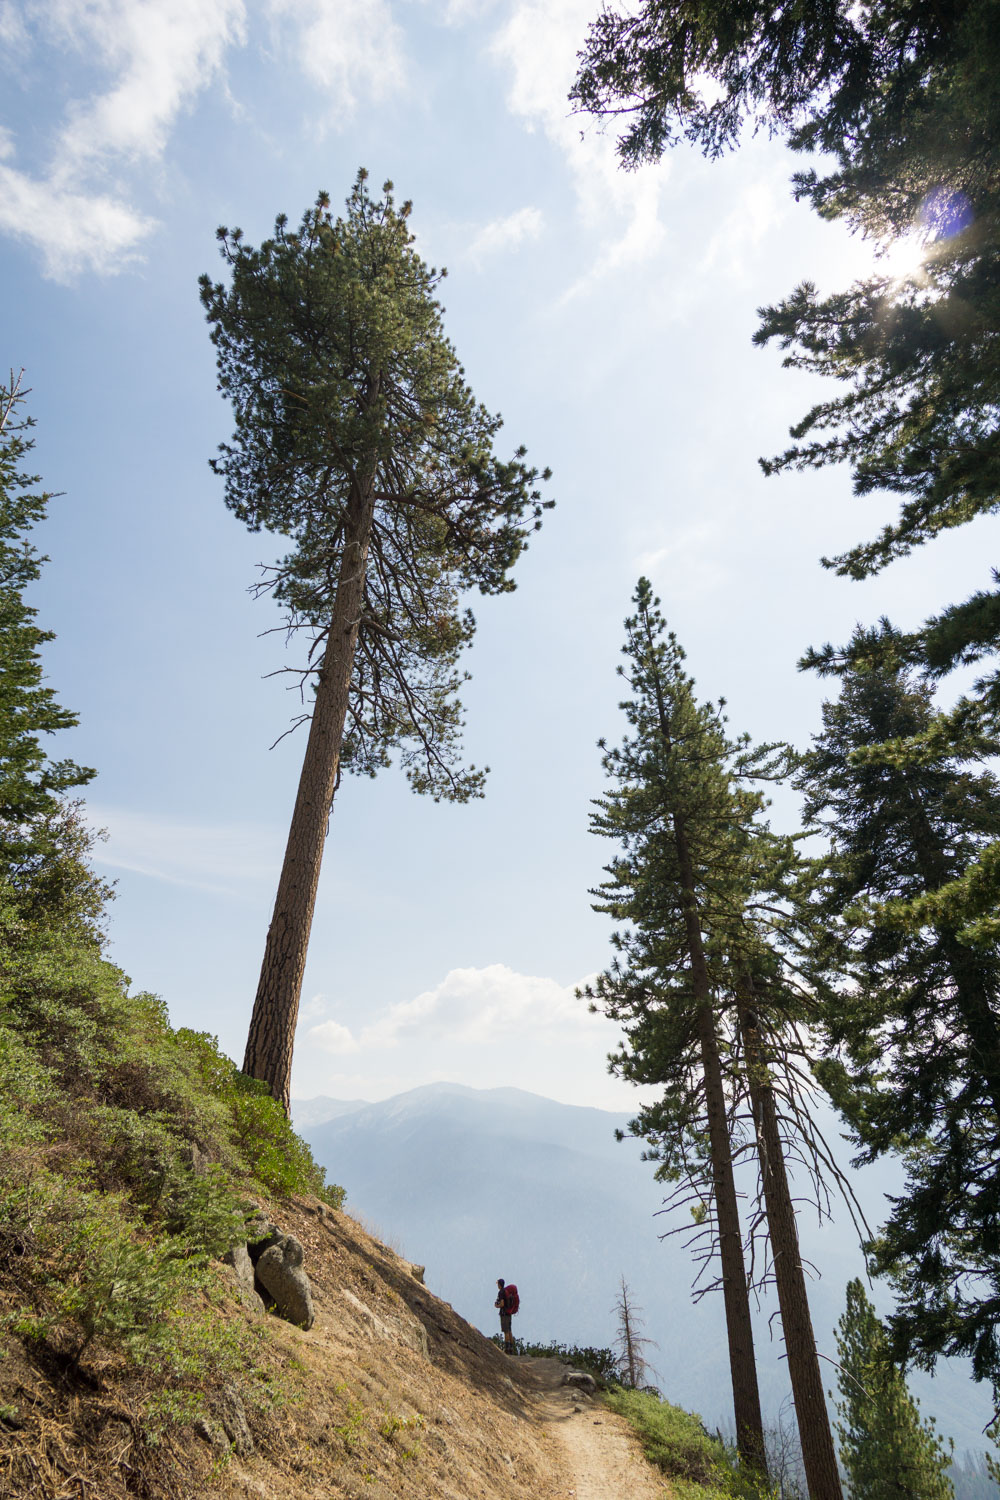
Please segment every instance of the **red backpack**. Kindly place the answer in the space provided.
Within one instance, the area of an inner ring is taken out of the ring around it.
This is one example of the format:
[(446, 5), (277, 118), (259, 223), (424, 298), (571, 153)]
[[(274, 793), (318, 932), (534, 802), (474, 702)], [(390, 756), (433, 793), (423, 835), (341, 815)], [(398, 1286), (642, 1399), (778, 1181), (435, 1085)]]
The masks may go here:
[(514, 1315), (518, 1313), (519, 1309), (519, 1295), (516, 1285), (508, 1283), (504, 1288), (503, 1292), (504, 1300), (504, 1309), (508, 1315)]

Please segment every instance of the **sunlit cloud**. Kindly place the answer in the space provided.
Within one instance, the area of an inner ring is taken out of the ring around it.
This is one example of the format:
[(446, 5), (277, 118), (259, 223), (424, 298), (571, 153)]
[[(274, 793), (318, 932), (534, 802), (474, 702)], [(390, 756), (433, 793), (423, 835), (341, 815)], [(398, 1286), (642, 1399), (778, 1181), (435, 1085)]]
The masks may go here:
[(267, 0), (269, 12), (280, 24), (280, 33), (292, 37), (292, 48), (302, 72), (312, 84), (329, 96), (326, 122), (334, 124), (353, 115), (362, 97), (377, 102), (388, 98), (405, 87), (407, 72), (404, 59), (403, 36), (387, 0)]
[(544, 220), (541, 211), (534, 207), (524, 207), (506, 216), (494, 220), (483, 226), (475, 235), (466, 252), (466, 256), (471, 263), (477, 266), (492, 256), (518, 248), (524, 242), (537, 239), (542, 232)]
[(595, 12), (592, 0), (516, 0), (510, 14), (493, 38), (492, 53), (510, 72), (508, 106), (529, 130), (540, 129), (564, 156), (573, 181), (580, 218), (597, 239), (597, 254), (589, 270), (564, 293), (564, 302), (586, 293), (609, 274), (645, 263), (663, 246), (666, 232), (658, 212), (670, 169), (668, 161), (625, 174), (618, 165), (613, 136), (600, 133), (591, 122), (573, 114), (567, 97), (576, 72), (576, 56)]

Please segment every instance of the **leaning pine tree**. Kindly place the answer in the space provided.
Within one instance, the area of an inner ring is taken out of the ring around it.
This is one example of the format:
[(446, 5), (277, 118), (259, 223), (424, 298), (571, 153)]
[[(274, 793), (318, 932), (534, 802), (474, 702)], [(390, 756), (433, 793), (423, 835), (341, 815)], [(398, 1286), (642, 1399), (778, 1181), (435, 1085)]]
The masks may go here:
[(640, 579), (635, 596), (636, 613), (626, 622), (626, 666), (621, 669), (632, 694), (622, 706), (633, 732), (603, 757), (612, 788), (598, 801), (592, 831), (616, 841), (622, 851), (607, 868), (608, 878), (597, 890), (595, 907), (626, 925), (612, 937), (619, 957), (585, 994), (608, 1015), (625, 1023), (630, 1043), (612, 1065), (633, 1081), (665, 1085), (657, 1120), (662, 1176), (688, 1176), (691, 1160), (710, 1163), (706, 1189), (717, 1238), (727, 1325), (737, 1441), (742, 1460), (759, 1470), (765, 1467), (763, 1431), (743, 1245), (727, 1116), (727, 1097), (714, 995), (708, 964), (705, 902), (712, 864), (726, 839), (730, 809), (726, 779), (720, 768), (724, 738), (717, 711), (695, 701), (692, 682), (682, 669), (683, 653), (672, 635), (667, 638), (648, 580)]
[(212, 467), (225, 478), (227, 506), (253, 530), (265, 529), (290, 539), (293, 547), (267, 583), (295, 626), (311, 634), (309, 665), (315, 690), (305, 756), (249, 1031), (244, 1067), (288, 1105), (293, 1040), (321, 861), (332, 801), (343, 767), (373, 776), (397, 748), (414, 790), (458, 802), (482, 793), (483, 772), (456, 763), (461, 719), (459, 654), (474, 634), (475, 620), (459, 599), (465, 589), (493, 595), (514, 589), (510, 573), (544, 507), (522, 448), (504, 462), (492, 450), (501, 421), (476, 402), (444, 332), (436, 290), (443, 273), (428, 267), (413, 249), (408, 203), (396, 208), (388, 182), (381, 200), (373, 199), (360, 172), (343, 218), (333, 220), (324, 194), (292, 233), (280, 216), (272, 239), (253, 249), (237, 230), (218, 232), (230, 276), (228, 287), (202, 277), (201, 292), (217, 352), (220, 389), (232, 400), (236, 432)]

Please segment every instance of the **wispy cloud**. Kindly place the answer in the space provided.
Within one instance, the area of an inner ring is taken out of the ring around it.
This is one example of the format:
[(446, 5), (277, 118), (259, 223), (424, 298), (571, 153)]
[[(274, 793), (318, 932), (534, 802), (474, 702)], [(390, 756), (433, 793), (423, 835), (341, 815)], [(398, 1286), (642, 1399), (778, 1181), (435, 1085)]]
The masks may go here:
[(274, 879), (282, 852), (281, 831), (252, 824), (215, 825), (186, 823), (116, 807), (88, 804), (88, 819), (94, 827), (107, 830), (107, 839), (97, 844), (94, 854), (95, 862), (107, 868), (137, 873), (166, 883), (223, 894), (235, 895), (252, 883)]
[(644, 263), (661, 247), (666, 233), (658, 212), (669, 169), (667, 162), (626, 174), (618, 166), (612, 137), (596, 132), (592, 122), (573, 115), (567, 97), (576, 72), (576, 58), (594, 14), (593, 0), (516, 0), (507, 19), (494, 36), (492, 54), (510, 68), (509, 108), (532, 129), (540, 129), (564, 155), (573, 180), (579, 213), (585, 225), (598, 237), (598, 254), (588, 271), (564, 293), (564, 301), (585, 293), (611, 273)]
[(478, 267), (488, 258), (502, 252), (515, 249), (524, 242), (537, 239), (542, 232), (544, 220), (541, 211), (535, 207), (524, 207), (504, 217), (495, 219), (480, 228), (471, 241), (466, 252), (467, 259)]
[(121, 182), (107, 183), (108, 174), (161, 157), (178, 115), (219, 75), (227, 48), (245, 39), (244, 0), (37, 0), (25, 9), (19, 44), (53, 47), (75, 53), (112, 76), (108, 87), (71, 102), (57, 131), (48, 167), (34, 176), (15, 165), (13, 138), (5, 138), (0, 169), (0, 229), (36, 245), (42, 252), (46, 276), (66, 281), (83, 271), (114, 272), (136, 258), (141, 244), (155, 227), (155, 220), (135, 207)]
[[(164, 156), (179, 118), (210, 88), (224, 82), (227, 55), (247, 41), (248, 11), (244, 0), (32, 0), (17, 9), (0, 0), (0, 41), (8, 53), (70, 54), (104, 75), (107, 83), (70, 102), (55, 129), (47, 163), (30, 172), (17, 157), (13, 135), (0, 138), (0, 230), (39, 249), (47, 277), (68, 282), (85, 271), (111, 275), (137, 259), (158, 221), (136, 204), (149, 189), (136, 173)], [(406, 81), (401, 32), (388, 0), (260, 0), (253, 10), (275, 22), (282, 43), (305, 78), (326, 96), (326, 115), (331, 121), (350, 115), (362, 97), (381, 101), (400, 91)]]

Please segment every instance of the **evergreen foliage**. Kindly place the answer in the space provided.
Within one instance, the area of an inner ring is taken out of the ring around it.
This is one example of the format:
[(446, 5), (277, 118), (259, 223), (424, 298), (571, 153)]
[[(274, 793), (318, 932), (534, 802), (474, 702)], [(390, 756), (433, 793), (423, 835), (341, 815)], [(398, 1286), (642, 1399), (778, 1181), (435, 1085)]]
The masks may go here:
[(144, 1383), (150, 1432), (171, 1416), (191, 1419), (210, 1374), (243, 1383), (250, 1404), (261, 1399), (271, 1375), (259, 1365), (260, 1333), (219, 1316), (222, 1288), (211, 1261), (247, 1237), (247, 1221), (267, 1194), (317, 1193), (339, 1207), (343, 1190), (325, 1186), (323, 1174), (264, 1085), (241, 1074), (210, 1036), (172, 1029), (160, 999), (130, 992), (127, 978), (103, 956), (100, 923), (106, 891), (86, 867), (89, 840), (78, 813), (60, 795), (92, 774), (44, 755), (39, 736), (75, 723), (43, 685), (37, 648), (48, 639), (19, 593), (42, 563), (25, 534), (44, 514), (44, 499), (19, 467), (30, 444), (17, 408), (24, 395), (14, 380), (0, 409), (7, 422), (0, 444), (0, 684), (0, 782), (4, 791), (0, 829), (0, 1342), (20, 1337), (39, 1359), (92, 1383), (123, 1367)]
[[(657, 157), (678, 139), (688, 139), (713, 156), (736, 145), (746, 122), (784, 135), (794, 150), (815, 153), (819, 164), (795, 175), (794, 190), (821, 214), (883, 244), (910, 232), (924, 241), (923, 266), (901, 279), (877, 272), (829, 296), (806, 281), (779, 304), (762, 309), (757, 343), (777, 342), (790, 366), (836, 380), (840, 392), (818, 403), (792, 428), (792, 446), (762, 466), (769, 473), (847, 462), (858, 495), (884, 490), (900, 498), (899, 515), (877, 535), (824, 563), (851, 578), (865, 578), (941, 532), (996, 511), (1000, 502), (1000, 384), (994, 336), (1000, 316), (1000, 7), (997, 0), (953, 0), (937, 7), (838, 1), (818, 6), (678, 0), (644, 0), (636, 7), (605, 9), (591, 29), (573, 96), (586, 111), (625, 120), (620, 149), (626, 166)], [(960, 750), (1000, 724), (1000, 675), (992, 664), (1000, 639), (1000, 596), (994, 583), (935, 613), (905, 642), (910, 658), (939, 678), (961, 664), (984, 662), (984, 675), (941, 726)], [(969, 873), (969, 902), (988, 914), (1000, 900), (1000, 852), (992, 848)]]
[(321, 193), (293, 232), (279, 215), (272, 238), (251, 248), (239, 229), (217, 231), (230, 279), (228, 287), (201, 277), (201, 293), (217, 354), (220, 389), (232, 403), (236, 431), (212, 466), (224, 479), (226, 504), (252, 531), (269, 530), (294, 544), (267, 582), (294, 627), (312, 634), (311, 668), (328, 633), (345, 550), (362, 493), (372, 504), (360, 615), (341, 765), (373, 776), (397, 747), (414, 790), (457, 801), (482, 792), (483, 772), (455, 765), (461, 718), (457, 659), (474, 634), (474, 617), (459, 601), (464, 590), (501, 594), (515, 588), (510, 572), (546, 506), (535, 487), (537, 471), (525, 466), (523, 448), (504, 461), (493, 452), (502, 421), (476, 401), (443, 328), (438, 289), (446, 273), (426, 265), (413, 248), (409, 201), (397, 207), (388, 182), (382, 199), (373, 199), (361, 170), (342, 218), (332, 219), (327, 195)]
[(88, 782), (95, 773), (67, 759), (51, 760), (44, 747), (44, 737), (77, 724), (76, 716), (58, 703), (53, 689), (45, 686), (41, 649), (54, 635), (35, 624), (37, 611), (25, 602), (24, 590), (39, 577), (45, 559), (30, 541), (30, 532), (44, 519), (50, 495), (35, 488), (40, 481), (24, 467), (34, 445), (30, 433), (33, 421), (23, 410), (27, 396), (22, 377), (11, 374), (8, 385), (0, 390), (0, 704), (0, 878), (8, 883), (23, 913), (76, 910), (82, 917), (94, 916), (108, 893), (85, 868), (89, 840), (76, 807), (66, 802), (63, 794)]
[(279, 216), (273, 237), (255, 249), (245, 244), (240, 230), (218, 232), (231, 277), (229, 287), (201, 278), (201, 291), (218, 357), (219, 387), (232, 401), (236, 431), (213, 466), (225, 479), (227, 504), (252, 530), (269, 529), (294, 543), (265, 585), (287, 609), (290, 630), (305, 628), (312, 642), (299, 682), (313, 679), (315, 695), (303, 765), (243, 1062), (288, 1108), (295, 1027), (330, 808), (344, 767), (374, 776), (397, 749), (414, 790), (458, 802), (482, 793), (484, 771), (457, 765), (461, 718), (459, 657), (476, 625), (461, 596), (472, 587), (489, 596), (511, 591), (513, 567), (546, 508), (522, 447), (507, 461), (493, 452), (501, 421), (475, 400), (444, 331), (436, 291), (444, 273), (428, 267), (414, 251), (407, 202), (397, 209), (387, 182), (382, 200), (372, 200), (363, 170), (348, 200), (346, 216), (334, 221), (323, 193), (293, 233)]
[(859, 1279), (848, 1284), (846, 1312), (840, 1321), (837, 1339), (839, 1355), (838, 1384), (841, 1396), (837, 1404), (841, 1421), (835, 1425), (840, 1442), (840, 1458), (849, 1483), (852, 1500), (952, 1500), (955, 1491), (947, 1472), (952, 1458), (934, 1431), (934, 1423), (921, 1420), (918, 1404), (909, 1394), (902, 1372), (891, 1360), (887, 1336)]
[[(1000, 787), (992, 773), (943, 743), (924, 738), (920, 755), (911, 750), (935, 721), (930, 691), (895, 654), (896, 632), (887, 621), (873, 631), (858, 631), (839, 665), (840, 696), (823, 707), (824, 728), (802, 766), (806, 818), (830, 838), (830, 854), (816, 898), (817, 929), (831, 933), (814, 958), (821, 971), (833, 963), (849, 971), (850, 982), (827, 991), (825, 1025), (832, 1055), (816, 1070), (851, 1126), (860, 1164), (894, 1151), (904, 1156), (908, 1181), (874, 1247), (876, 1268), (892, 1275), (902, 1299), (891, 1320), (896, 1354), (930, 1364), (939, 1353), (971, 1354), (976, 1378), (1000, 1381), (1000, 1348), (996, 1330), (1000, 1293), (995, 1249), (1000, 1196), (996, 1170), (1000, 1136), (1000, 952), (992, 930), (963, 925), (964, 916), (943, 899), (1000, 831)], [(996, 748), (981, 744), (980, 760)]]

